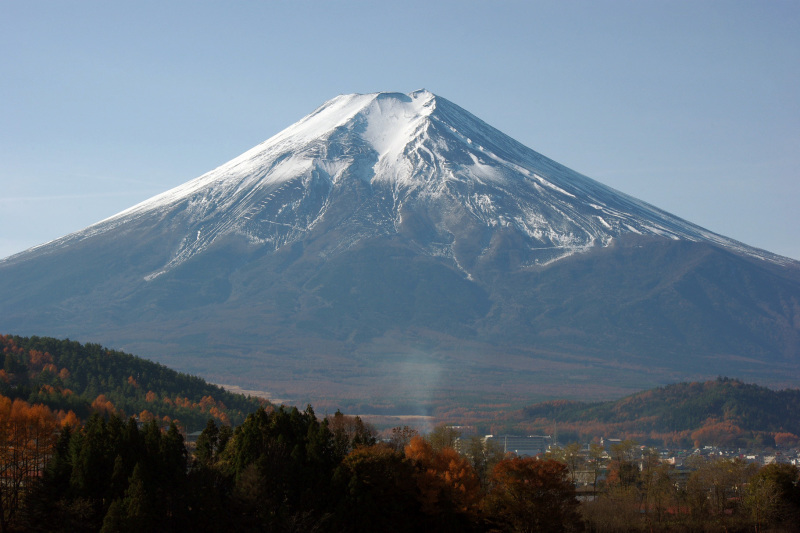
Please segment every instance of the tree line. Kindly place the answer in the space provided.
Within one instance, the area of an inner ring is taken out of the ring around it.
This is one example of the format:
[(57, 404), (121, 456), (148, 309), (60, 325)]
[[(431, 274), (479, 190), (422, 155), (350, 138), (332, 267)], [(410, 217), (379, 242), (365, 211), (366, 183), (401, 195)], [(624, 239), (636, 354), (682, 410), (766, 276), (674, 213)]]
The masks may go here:
[[(578, 504), (564, 464), (554, 460), (489, 456), (482, 446), (478, 457), (458, 452), (439, 437), (424, 439), (412, 430), (398, 428), (388, 442), (378, 442), (374, 429), (357, 418), (337, 414), (319, 419), (310, 406), (302, 412), (296, 408), (260, 408), (234, 429), (209, 419), (191, 454), (187, 452), (183, 437), (174, 424), (164, 430), (154, 421), (143, 425), (132, 418), (125, 420), (116, 415), (96, 413), (82, 426), (65, 425), (53, 440), (51, 455), (39, 475), (27, 476), (17, 510), (4, 516), (2, 531), (84, 531), (89, 532), (164, 531), (457, 531), (526, 530), (532, 523), (536, 530), (569, 531), (582, 529)], [(7, 495), (6, 486), (0, 484), (0, 494)]]
[[(380, 442), (374, 429), (359, 418), (338, 413), (319, 419), (312, 409), (260, 407), (235, 428), (209, 420), (190, 452), (175, 423), (166, 428), (109, 413), (94, 413), (84, 425), (60, 424), (51, 412), (49, 425), (41, 426), (37, 408), (0, 402), (0, 429), (4, 479), (0, 485), (1, 531), (81, 531), (92, 532), (163, 531), (460, 531), (762, 531), (792, 531), (800, 514), (798, 471), (794, 465), (772, 465), (762, 468), (737, 460), (697, 458), (689, 471), (680, 471), (661, 461), (653, 451), (628, 440), (605, 448), (572, 444), (538, 457), (516, 457), (484, 443), (481, 438), (462, 439), (454, 429), (440, 426), (424, 438), (408, 427), (394, 429), (388, 439)], [(25, 436), (10, 441), (14, 424), (31, 426)], [(591, 491), (576, 491), (587, 476), (592, 476)], [(10, 457), (28, 448), (28, 457)]]

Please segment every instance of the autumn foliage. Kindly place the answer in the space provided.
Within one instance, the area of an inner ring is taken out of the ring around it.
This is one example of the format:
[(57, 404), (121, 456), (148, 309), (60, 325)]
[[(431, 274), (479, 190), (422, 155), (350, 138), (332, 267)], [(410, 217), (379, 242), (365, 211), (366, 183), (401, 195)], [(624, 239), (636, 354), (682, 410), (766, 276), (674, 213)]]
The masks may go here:
[(567, 466), (562, 463), (552, 460), (540, 460), (536, 458), (514, 458), (498, 462), (492, 473), (492, 488), (485, 501), (485, 508), (492, 518), (509, 530), (523, 532), (556, 531), (581, 531), (582, 527), (574, 486), (569, 482)]
[(116, 410), (112, 402), (108, 400), (104, 394), (101, 394), (92, 402), (91, 407), (93, 411), (103, 414), (114, 414)]
[(80, 418), (87, 419), (92, 413), (132, 415), (146, 411), (159, 419), (179, 420), (182, 427), (190, 431), (202, 428), (209, 416), (224, 425), (242, 422), (246, 413), (258, 407), (259, 401), (232, 394), (197, 378), (180, 374), (155, 363), (93, 345), (40, 337), (27, 338), (0, 334), (0, 394), (46, 405), (55, 410), (72, 411)]
[[(259, 405), (204, 382), (102, 347), (61, 340), (0, 336), (0, 533), (16, 530), (113, 531), (481, 531), (573, 531), (582, 528), (578, 508), (592, 531), (664, 530), (702, 531), (709, 519), (721, 527), (795, 524), (800, 516), (797, 469), (789, 466), (760, 470), (739, 460), (699, 462), (681, 485), (668, 465), (660, 463), (656, 455), (628, 440), (609, 448), (610, 458), (599, 444), (538, 458), (507, 456), (476, 437), (457, 441), (457, 430), (443, 426), (423, 438), (414, 428), (399, 427), (386, 433), (388, 442), (378, 442), (376, 430), (360, 418), (337, 413), (319, 419), (309, 405), (305, 410), (265, 404), (245, 417), (242, 408)], [(641, 393), (610, 405), (576, 406), (574, 402), (556, 401), (525, 410), (532, 424), (558, 417), (560, 432), (611, 433), (676, 444), (736, 444), (755, 435), (780, 447), (797, 446), (800, 429), (795, 420), (765, 417), (766, 430), (753, 429), (754, 409), (730, 399), (731, 395), (774, 401), (774, 396), (738, 382), (721, 380)], [(573, 483), (579, 474), (592, 474), (593, 501), (579, 505)], [(206, 427), (196, 442), (193, 458), (187, 454), (177, 420), (184, 420), (184, 429)], [(675, 395), (682, 401), (674, 413), (655, 404)], [(777, 396), (784, 405), (794, 406), (794, 393)], [(580, 456), (586, 460), (582, 468), (571, 460)]]
[(76, 419), (74, 413), (53, 412), (46, 406), (39, 404), (31, 405), (22, 400), (0, 396), (0, 530), (7, 531), (9, 524), (13, 522), (19, 508), (31, 486), (31, 482), (39, 477), (51, 455), (57, 436), (57, 431), (65, 424), (73, 423)]
[(443, 509), (451, 509), (457, 512), (473, 512), (480, 501), (480, 483), (477, 475), (467, 459), (458, 454), (453, 448), (445, 448), (438, 452), (434, 451), (430, 443), (418, 435), (405, 448), (405, 456), (413, 462), (417, 469), (417, 482), (421, 495), (424, 510), (430, 514)]
[[(486, 456), (487, 446), (478, 439), (455, 440), (460, 452), (448, 445), (450, 433), (439, 428), (425, 437), (413, 435), (402, 450), (387, 442), (377, 442), (375, 430), (358, 418), (338, 413), (318, 419), (312, 408), (261, 407), (236, 428), (220, 426), (210, 417), (190, 457), (176, 425), (147, 411), (126, 419), (118, 411), (98, 410), (82, 426), (73, 413), (53, 412), (48, 407), (0, 397), (0, 436), (3, 482), (0, 486), (0, 531), (308, 531), (331, 532), (390, 531), (488, 532), (580, 531), (585, 526), (592, 531), (712, 531), (715, 524), (732, 531), (795, 524), (800, 512), (797, 468), (789, 464), (760, 469), (741, 460), (701, 460), (691, 464), (692, 474), (679, 485), (669, 465), (660, 462), (657, 454), (629, 440), (611, 446), (603, 467), (608, 477), (594, 484), (596, 499), (579, 504), (572, 480), (578, 471), (590, 469), (606, 452), (602, 447), (573, 445), (544, 457)], [(573, 455), (587, 463), (572, 465)]]

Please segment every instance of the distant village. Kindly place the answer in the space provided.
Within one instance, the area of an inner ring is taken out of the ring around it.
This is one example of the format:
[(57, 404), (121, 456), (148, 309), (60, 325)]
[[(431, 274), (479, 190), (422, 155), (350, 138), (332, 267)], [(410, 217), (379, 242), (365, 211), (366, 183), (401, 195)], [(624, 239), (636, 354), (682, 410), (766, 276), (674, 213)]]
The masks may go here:
[[(594, 493), (599, 485), (606, 480), (610, 463), (623, 456), (642, 471), (649, 467), (648, 461), (671, 466), (670, 474), (677, 484), (684, 485), (698, 463), (722, 459), (750, 464), (759, 467), (786, 464), (800, 467), (800, 448), (782, 449), (770, 448), (766, 450), (705, 446), (689, 449), (680, 449), (641, 445), (631, 440), (599, 437), (594, 444), (580, 445), (576, 443), (564, 445), (551, 435), (499, 435), (486, 435), (482, 438), (485, 449), (493, 449), (507, 456), (552, 458), (567, 463), (578, 494), (585, 496)], [(455, 443), (455, 448), (464, 453), (464, 437), (459, 437)], [(459, 425), (458, 430), (468, 434), (473, 428)]]
[[(742, 448), (730, 448), (714, 446), (707, 446), (689, 449), (662, 448), (637, 444), (636, 447), (643, 455), (646, 450), (655, 451), (664, 463), (677, 467), (684, 466), (688, 458), (697, 457), (738, 459), (762, 466), (773, 464), (791, 464), (800, 467), (800, 449), (777, 450), (773, 448), (768, 451)], [(486, 435), (483, 440), (502, 448), (505, 453), (512, 453), (521, 457), (531, 457), (553, 453), (561, 447), (551, 435), (531, 435), (527, 436), (511, 435)], [(632, 442), (617, 438), (609, 438), (599, 437), (599, 443), (605, 451), (601, 458), (606, 461), (611, 459), (610, 451), (612, 446), (621, 445), (625, 442)], [(588, 446), (584, 446), (580, 451), (588, 453)]]

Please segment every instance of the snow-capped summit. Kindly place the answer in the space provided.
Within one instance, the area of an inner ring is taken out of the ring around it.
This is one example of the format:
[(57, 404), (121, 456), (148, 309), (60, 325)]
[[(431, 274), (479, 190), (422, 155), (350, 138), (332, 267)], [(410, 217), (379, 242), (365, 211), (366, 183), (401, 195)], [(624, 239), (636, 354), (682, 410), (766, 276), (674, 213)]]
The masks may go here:
[[(309, 236), (315, 228), (348, 225), (352, 234), (323, 254), (342, 250), (372, 236), (403, 233), (409, 217), (414, 218), (412, 237), (427, 253), (449, 257), (467, 276), (491, 247), (495, 232), (514, 233), (524, 244), (522, 267), (550, 262), (593, 247), (609, 245), (613, 238), (629, 233), (715, 243), (734, 251), (780, 263), (788, 260), (713, 233), (585, 177), (525, 147), (449, 101), (423, 89), (409, 94), (385, 93), (341, 95), (330, 100), (292, 126), (218, 168), (77, 233), (48, 244), (41, 251), (70, 244), (149, 217), (168, 222), (185, 233), (162, 266), (144, 275), (150, 280), (196, 255), (223, 237), (240, 236), (253, 245), (275, 250)], [(483, 243), (479, 248), (474, 247), (476, 237)]]

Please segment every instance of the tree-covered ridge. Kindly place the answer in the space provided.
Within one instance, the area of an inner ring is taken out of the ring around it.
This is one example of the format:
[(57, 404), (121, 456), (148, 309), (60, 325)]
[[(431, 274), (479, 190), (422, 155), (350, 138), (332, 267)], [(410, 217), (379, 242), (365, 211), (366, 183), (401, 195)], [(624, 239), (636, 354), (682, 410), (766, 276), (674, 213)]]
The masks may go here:
[(558, 424), (559, 430), (584, 435), (621, 434), (641, 440), (663, 440), (669, 443), (700, 441), (709, 444), (730, 444), (740, 441), (754, 440), (758, 442), (794, 445), (800, 440), (800, 390), (794, 389), (774, 390), (736, 380), (722, 377), (711, 381), (673, 384), (634, 394), (616, 401), (589, 403), (558, 400), (536, 404), (522, 410), (526, 419), (536, 425)]
[[(377, 442), (373, 429), (357, 418), (339, 413), (319, 420), (313, 410), (270, 406), (253, 412), (235, 429), (209, 421), (198, 440), (194, 455), (188, 455), (174, 423), (164, 432), (154, 421), (142, 426), (134, 420), (94, 413), (83, 427), (65, 427), (52, 445), (51, 459), (34, 482), (26, 486), (17, 512), (8, 513), (2, 531), (136, 532), (141, 531), (252, 531), (297, 532), (438, 531), (442, 532), (539, 531), (579, 531), (581, 527), (575, 488), (567, 478), (567, 467), (553, 460), (503, 457), (501, 450), (472, 446), (464, 456), (448, 445), (458, 435), (441, 429), (428, 439), (400, 430), (390, 442)], [(0, 500), (8, 491), (0, 485)]]
[(203, 428), (209, 416), (224, 424), (238, 424), (260, 404), (258, 400), (231, 393), (198, 377), (177, 372), (157, 363), (95, 344), (82, 344), (74, 341), (43, 337), (23, 337), (0, 334), (0, 394), (13, 399), (22, 399), (31, 404), (44, 404), (55, 410), (72, 411), (83, 420), (96, 411), (120, 411), (128, 416), (136, 415), (145, 422), (151, 419), (167, 421), (178, 420), (183, 427), (190, 431)]

